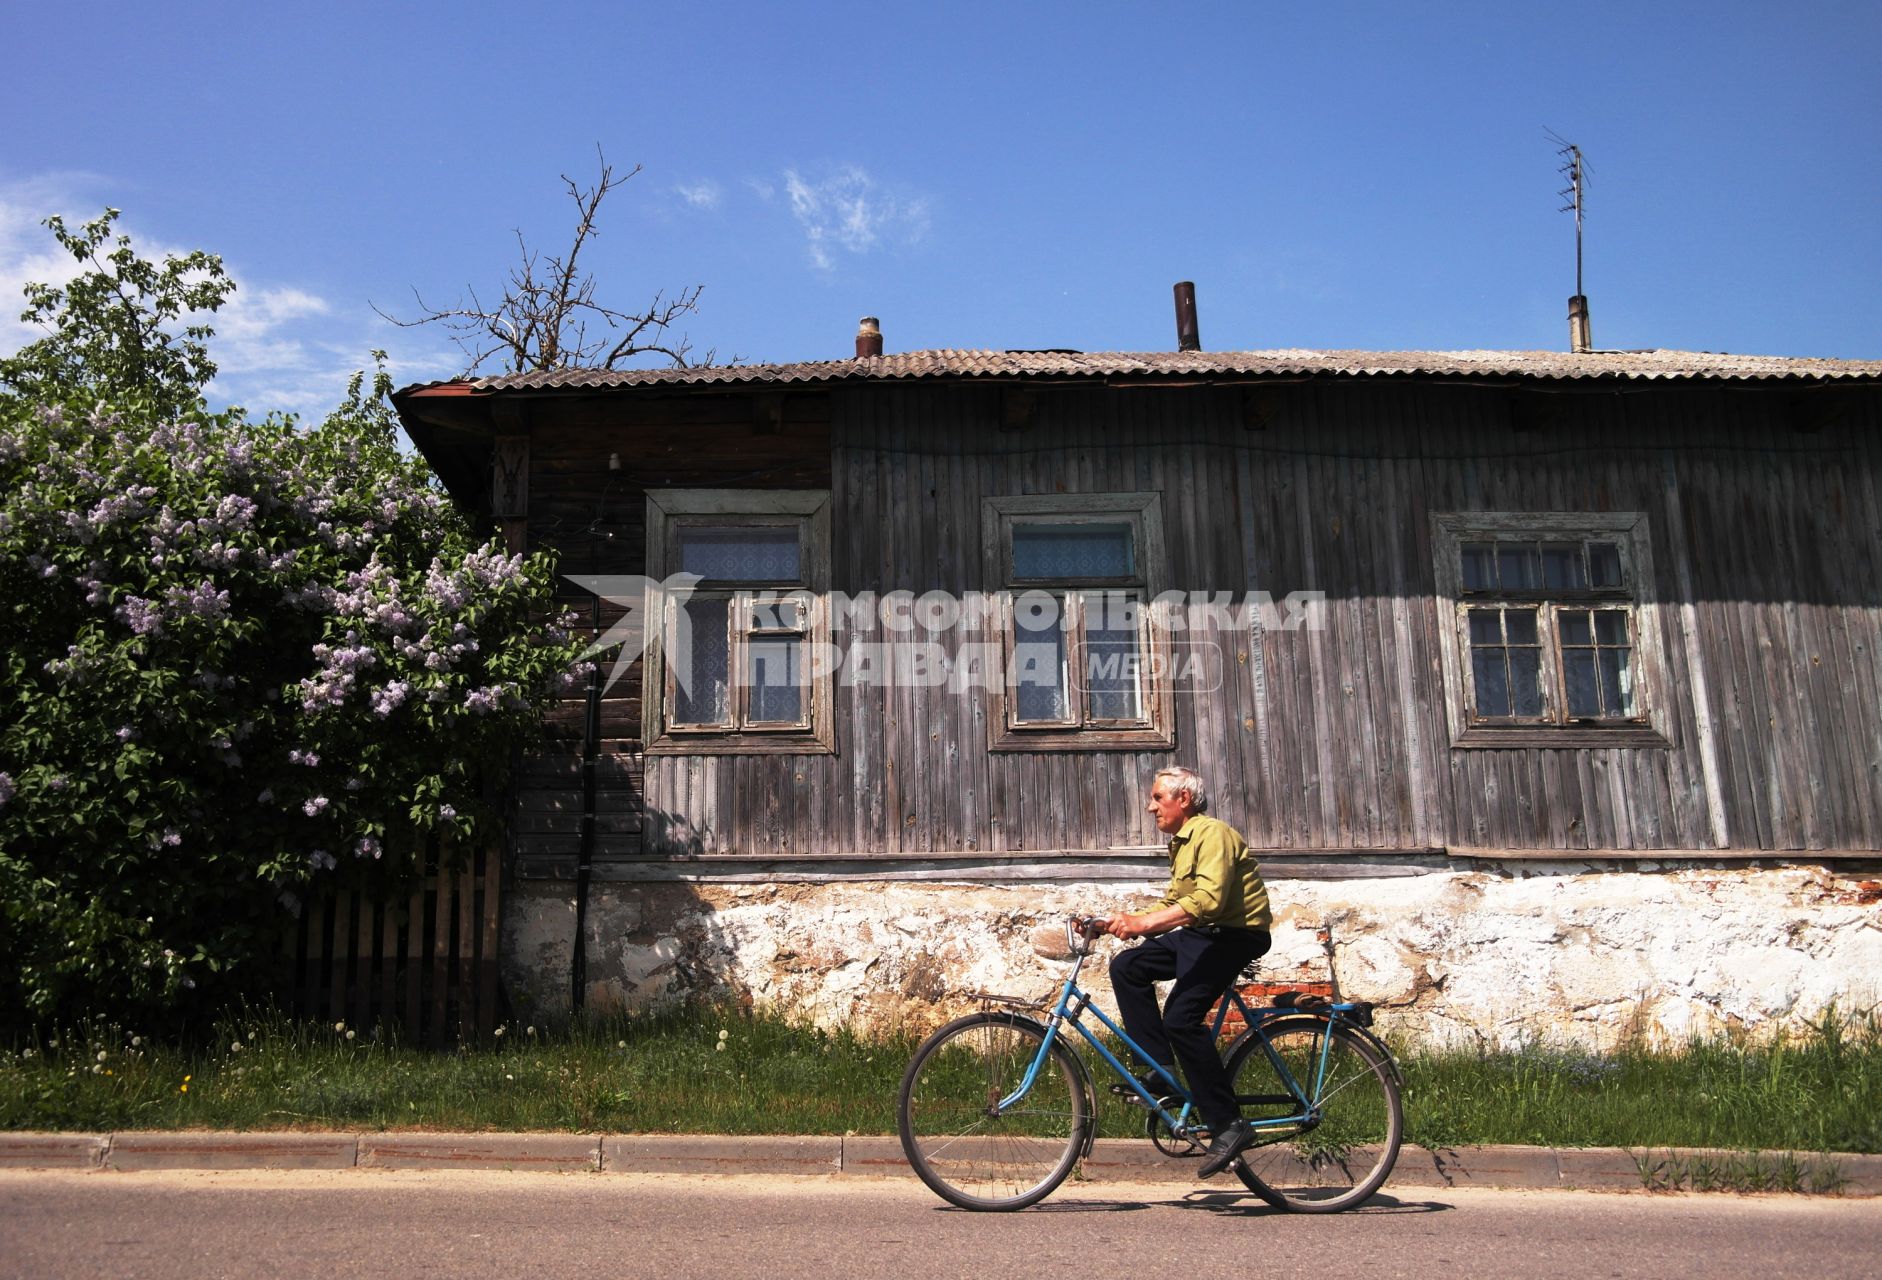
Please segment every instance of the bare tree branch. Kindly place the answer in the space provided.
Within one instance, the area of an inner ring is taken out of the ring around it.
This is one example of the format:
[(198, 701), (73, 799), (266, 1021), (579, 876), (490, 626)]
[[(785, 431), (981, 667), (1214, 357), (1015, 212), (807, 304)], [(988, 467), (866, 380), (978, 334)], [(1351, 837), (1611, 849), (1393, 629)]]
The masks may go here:
[(687, 336), (671, 332), (679, 321), (696, 310), (703, 286), (694, 285), (671, 296), (658, 291), (647, 306), (637, 311), (620, 310), (597, 302), (595, 277), (578, 266), (583, 251), (598, 233), (597, 212), (608, 194), (642, 171), (640, 164), (618, 177), (597, 146), (600, 170), (598, 183), (586, 188), (565, 174), (561, 178), (576, 211), (575, 228), (566, 254), (542, 256), (516, 229), (517, 255), (498, 302), (488, 306), (467, 286), (468, 303), (446, 308), (432, 307), (413, 289), (418, 317), (404, 320), (373, 305), (379, 316), (400, 327), (443, 326), (470, 361), (466, 373), (474, 373), (488, 361), (498, 359), (509, 373), (581, 367), (616, 369), (638, 356), (658, 355), (680, 367), (714, 363), (714, 351), (695, 361)]

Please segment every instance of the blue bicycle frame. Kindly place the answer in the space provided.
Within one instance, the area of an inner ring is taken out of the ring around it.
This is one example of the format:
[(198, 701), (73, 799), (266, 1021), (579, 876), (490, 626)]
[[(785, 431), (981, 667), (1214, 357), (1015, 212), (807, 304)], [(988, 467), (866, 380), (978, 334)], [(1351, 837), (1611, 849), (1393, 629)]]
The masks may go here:
[[(1189, 1132), (1193, 1102), (1186, 1091), (1077, 985), (1077, 979), (1090, 952), (1088, 948), (1078, 952), (1050, 1017), (1041, 1046), (1018, 1087), (997, 1105), (1002, 1112), (1017, 1104), (1033, 1086), (1063, 1025), (1070, 1024), (1173, 1133), (1180, 1136)], [(1325, 1078), (1333, 1038), (1324, 1037), (1310, 1090), (1301, 1086), (1259, 1029), (1273, 1015), (1298, 1012), (1278, 1007), (1252, 1009), (1231, 985), (1215, 1012), (1212, 1029), (1218, 1040), (1231, 1005), (1240, 1011), (1249, 1034), (1258, 1035), (1272, 1067), (1289, 1094), (1238, 1097), (1238, 1103), (1288, 1104), (1294, 1109), (1287, 1115), (1248, 1120), (1252, 1129), (1277, 1128), (1315, 1121), (1319, 1094)], [(1175, 1116), (1143, 1088), (1136, 1076), (1082, 1020), (1088, 1009), (1106, 1029), (1118, 1038), (1136, 1059), (1150, 1067), (1171, 1086), (1166, 1096), (1184, 1099)], [(1328, 1010), (1328, 1025), (1355, 1006), (1337, 1003)]]

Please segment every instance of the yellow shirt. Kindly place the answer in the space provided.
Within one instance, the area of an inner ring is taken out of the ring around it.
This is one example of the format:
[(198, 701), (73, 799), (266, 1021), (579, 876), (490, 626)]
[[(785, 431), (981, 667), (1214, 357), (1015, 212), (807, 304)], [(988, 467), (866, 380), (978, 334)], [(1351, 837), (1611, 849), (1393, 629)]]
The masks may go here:
[(1265, 930), (1273, 921), (1269, 898), (1256, 861), (1241, 834), (1224, 822), (1200, 813), (1190, 816), (1170, 841), (1171, 879), (1159, 906), (1180, 906), (1200, 924)]

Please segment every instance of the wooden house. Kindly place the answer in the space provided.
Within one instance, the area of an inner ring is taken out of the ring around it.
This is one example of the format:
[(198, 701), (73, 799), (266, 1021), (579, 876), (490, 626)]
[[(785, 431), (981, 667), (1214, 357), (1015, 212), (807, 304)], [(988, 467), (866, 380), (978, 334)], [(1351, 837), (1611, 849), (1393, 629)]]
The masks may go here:
[[(1800, 862), (1860, 873), (1882, 843), (1882, 363), (1673, 352), (1217, 352), (923, 351), (884, 355), (865, 332), (856, 358), (794, 364), (623, 371), (566, 370), (411, 386), (394, 398), (407, 430), (458, 501), (518, 548), (558, 551), (566, 604), (646, 656), (562, 709), (553, 747), (521, 768), (509, 855), (517, 884), (577, 904), (662, 884), (1145, 883), (1156, 877), (1158, 838), (1142, 803), (1151, 772), (1171, 762), (1195, 767), (1277, 877), (1382, 879), (1531, 862), (1603, 869)], [(681, 574), (687, 586), (634, 603), (587, 591), (578, 580)]]

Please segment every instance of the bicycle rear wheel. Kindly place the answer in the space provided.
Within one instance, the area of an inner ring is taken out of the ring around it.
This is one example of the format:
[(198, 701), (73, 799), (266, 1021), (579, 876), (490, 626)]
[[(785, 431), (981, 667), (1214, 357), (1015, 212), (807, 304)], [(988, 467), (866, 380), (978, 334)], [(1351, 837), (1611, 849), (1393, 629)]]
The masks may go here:
[(1015, 1210), (1037, 1202), (1067, 1178), (1084, 1149), (1091, 1118), (1083, 1069), (1063, 1042), (1055, 1042), (1040, 1064), (1030, 1089), (1006, 1107), (999, 1105), (1020, 1087), (1045, 1042), (1045, 1028), (1028, 1018), (1006, 1013), (981, 1013), (961, 1018), (941, 1028), (919, 1046), (903, 1079), (897, 1108), (901, 1144), (916, 1173), (931, 1189), (954, 1205), (973, 1210)]
[(1320, 1018), (1285, 1018), (1247, 1035), (1231, 1050), (1228, 1068), (1247, 1119), (1283, 1117), (1299, 1111), (1289, 1080), (1312, 1101), (1314, 1119), (1263, 1131), (1262, 1139), (1244, 1152), (1236, 1170), (1250, 1190), (1272, 1205), (1295, 1212), (1324, 1213), (1349, 1209), (1371, 1197), (1390, 1175), (1402, 1140), (1403, 1112), (1396, 1074), (1385, 1055), (1364, 1037)]

